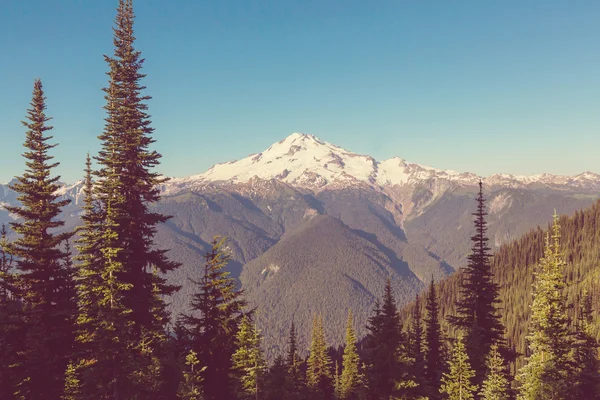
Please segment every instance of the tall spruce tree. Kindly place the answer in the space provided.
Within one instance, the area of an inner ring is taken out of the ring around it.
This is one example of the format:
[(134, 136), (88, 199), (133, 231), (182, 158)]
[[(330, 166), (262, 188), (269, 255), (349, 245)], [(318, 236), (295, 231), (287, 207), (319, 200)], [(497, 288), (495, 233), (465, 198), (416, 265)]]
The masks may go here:
[(433, 278), (432, 277), (426, 299), (426, 308), (427, 314), (425, 318), (425, 338), (424, 359), (425, 367), (424, 374), (425, 382), (430, 399), (435, 399), (439, 398), (439, 391), (442, 374), (444, 370), (444, 356), (443, 340), (439, 318), (439, 306)]
[(531, 319), (528, 338), (530, 354), (526, 360), (526, 364), (519, 372), (517, 378), (521, 383), (518, 398), (522, 400), (531, 400), (546, 399), (550, 400), (567, 399), (574, 391), (572, 379), (573, 373), (569, 357), (572, 341), (569, 335), (566, 299), (564, 291), (565, 285), (565, 279), (562, 270), (566, 265), (560, 244), (560, 227), (557, 214), (555, 210), (552, 228), (552, 236), (546, 235), (544, 256), (540, 261), (536, 271), (533, 286), (533, 302), (531, 306)]
[(54, 158), (47, 153), (55, 146), (47, 142), (53, 138), (46, 133), (53, 128), (46, 123), (52, 118), (46, 116), (45, 98), (41, 81), (37, 79), (34, 84), (33, 97), (27, 117), (29, 121), (22, 123), (27, 129), (24, 146), (27, 150), (23, 155), (26, 160), (26, 171), (9, 187), (17, 193), (22, 206), (5, 208), (20, 219), (10, 224), (18, 238), (7, 247), (16, 260), (16, 265), (20, 273), (15, 295), (22, 301), (25, 332), (22, 337), (22, 348), (17, 359), (19, 378), (18, 397), (32, 399), (60, 398), (64, 388), (64, 374), (72, 351), (74, 322), (73, 313), (74, 301), (72, 287), (72, 273), (64, 263), (66, 255), (60, 246), (73, 235), (69, 232), (56, 233), (56, 229), (64, 226), (64, 221), (58, 220), (61, 210), (71, 200), (60, 200), (57, 193), (59, 176), (51, 177), (52, 171), (59, 164), (50, 162)]
[(339, 399), (357, 400), (364, 391), (364, 378), (360, 369), (361, 364), (356, 345), (357, 339), (353, 324), (354, 325), (352, 311), (349, 309), (346, 331), (346, 341), (344, 349), (341, 375), (339, 389)]
[(230, 377), (232, 370), (232, 356), (236, 349), (235, 338), (246, 302), (243, 298), (243, 292), (236, 290), (236, 282), (225, 269), (231, 257), (224, 248), (226, 238), (215, 237), (212, 242), (212, 249), (207, 255), (202, 278), (198, 281), (192, 280), (198, 290), (193, 296), (191, 304), (192, 313), (180, 316), (182, 323), (185, 327), (185, 335), (188, 348), (196, 352), (200, 358), (208, 367), (203, 373), (203, 393), (206, 400), (219, 400), (234, 395)]
[(392, 292), (391, 283), (388, 278), (386, 284), (382, 303), (376, 302), (374, 314), (369, 318), (367, 328), (369, 332), (365, 339), (365, 344), (367, 367), (366, 373), (369, 398), (376, 399), (387, 399), (391, 396), (400, 396), (407, 395), (416, 385), (414, 381), (408, 374), (410, 368), (407, 345), (407, 339), (403, 333), (396, 302)]
[[(168, 260), (164, 251), (153, 247), (153, 237), (156, 232), (156, 225), (166, 221), (169, 217), (151, 211), (149, 207), (160, 199), (158, 185), (167, 180), (151, 170), (159, 164), (160, 154), (148, 147), (155, 142), (151, 137), (152, 129), (146, 102), (151, 97), (141, 94), (145, 88), (139, 81), (146, 76), (140, 72), (144, 61), (141, 57), (141, 53), (134, 48), (135, 40), (133, 26), (134, 17), (132, 0), (119, 0), (114, 32), (114, 55), (104, 57), (109, 66), (109, 86), (104, 89), (107, 115), (104, 131), (99, 137), (103, 146), (96, 159), (99, 163), (98, 180), (95, 191), (105, 213), (109, 200), (113, 210), (116, 241), (121, 249), (116, 260), (122, 267), (116, 278), (131, 289), (123, 297), (124, 306), (131, 310), (132, 331), (135, 336), (149, 338), (157, 347), (164, 341), (159, 338), (163, 335), (166, 322), (155, 315), (156, 309), (165, 309), (165, 303), (155, 297), (155, 286), (161, 296), (171, 294), (178, 288), (167, 284), (163, 274), (177, 268), (178, 264)], [(153, 274), (154, 267), (162, 274)]]
[(476, 372), (471, 367), (465, 346), (465, 339), (461, 335), (455, 342), (452, 348), (451, 358), (448, 362), (449, 372), (443, 374), (442, 381), (442, 385), (439, 392), (445, 394), (448, 400), (473, 400), (478, 387), (472, 382)]
[(236, 398), (240, 400), (249, 400), (262, 398), (264, 390), (264, 379), (267, 371), (267, 367), (263, 352), (261, 348), (261, 337), (258, 329), (248, 315), (244, 315), (241, 321), (236, 337), (236, 350), (232, 357), (234, 375), (237, 381), (237, 394)]
[(473, 244), (466, 268), (462, 269), (461, 292), (461, 297), (456, 305), (457, 315), (449, 317), (449, 321), (455, 326), (466, 331), (466, 339), (467, 353), (476, 372), (475, 383), (480, 384), (485, 374), (485, 358), (493, 344), (501, 342), (504, 329), (500, 321), (500, 317), (497, 311), (497, 305), (499, 301), (499, 288), (493, 280), (493, 274), (490, 261), (490, 249), (487, 244), (488, 240), (486, 235), (487, 229), (485, 201), (483, 194), (483, 185), (480, 180), (477, 201), (477, 211), (472, 214), (476, 217), (474, 222), (476, 233), (471, 238)]
[(306, 381), (313, 398), (321, 400), (328, 400), (332, 398), (333, 394), (333, 378), (331, 368), (332, 361), (328, 353), (323, 323), (323, 319), (320, 315), (314, 317), (311, 338), (310, 351), (307, 363)]
[(481, 400), (510, 400), (510, 384), (507, 375), (505, 361), (500, 353), (498, 349), (498, 344), (494, 343), (492, 346), (489, 354), (488, 355), (486, 364), (487, 374), (483, 382), (479, 395)]

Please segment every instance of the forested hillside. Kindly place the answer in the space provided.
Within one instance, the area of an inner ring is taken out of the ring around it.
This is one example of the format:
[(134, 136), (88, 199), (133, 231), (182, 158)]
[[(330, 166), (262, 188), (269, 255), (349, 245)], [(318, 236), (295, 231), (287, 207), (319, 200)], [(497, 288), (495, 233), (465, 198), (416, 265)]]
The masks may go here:
[[(518, 353), (524, 355), (526, 350), (526, 336), (529, 324), (532, 289), (535, 267), (544, 254), (544, 238), (549, 229), (543, 229), (538, 227), (517, 240), (502, 246), (494, 254), (491, 263), (495, 281), (499, 286), (500, 303), (502, 321), (506, 328), (506, 337), (510, 346), (514, 346)], [(569, 315), (571, 324), (576, 321), (580, 313), (580, 307), (575, 306), (579, 301), (580, 294), (585, 290), (591, 295), (594, 320), (594, 333), (598, 339), (600, 334), (600, 201), (591, 207), (577, 212), (573, 216), (560, 216), (561, 236), (561, 243), (567, 263), (564, 272), (567, 284), (566, 290), (569, 307)], [(460, 295), (460, 284), (463, 274), (459, 272), (454, 275), (438, 283), (437, 288), (440, 298), (440, 311), (442, 315), (454, 315), (455, 305)], [(413, 302), (402, 311), (404, 321), (410, 322), (414, 307)], [(442, 320), (442, 325), (445, 330), (452, 330), (447, 320)], [(517, 364), (522, 362), (521, 356)]]

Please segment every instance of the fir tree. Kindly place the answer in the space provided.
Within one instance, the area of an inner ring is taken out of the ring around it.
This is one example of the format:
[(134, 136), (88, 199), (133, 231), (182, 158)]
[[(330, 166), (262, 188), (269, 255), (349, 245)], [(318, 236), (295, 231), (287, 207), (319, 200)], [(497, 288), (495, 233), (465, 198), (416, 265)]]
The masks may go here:
[(322, 316), (318, 316), (313, 318), (313, 327), (311, 336), (310, 353), (307, 362), (307, 368), (306, 377), (307, 385), (315, 399), (330, 399), (333, 394), (333, 386), (331, 366), (331, 360), (327, 351), (327, 345), (325, 336)]
[[(156, 231), (156, 225), (166, 221), (168, 217), (158, 213), (151, 212), (149, 206), (159, 200), (159, 185), (167, 180), (151, 170), (159, 164), (160, 154), (148, 148), (155, 142), (151, 137), (153, 131), (145, 102), (151, 98), (142, 94), (145, 87), (139, 83), (145, 75), (140, 72), (144, 61), (141, 57), (141, 53), (134, 48), (135, 40), (133, 26), (134, 17), (132, 0), (119, 0), (114, 32), (114, 55), (104, 57), (109, 66), (109, 86), (104, 89), (107, 115), (104, 131), (99, 137), (102, 143), (102, 148), (97, 157), (100, 169), (95, 173), (99, 177), (95, 192), (105, 212), (109, 200), (114, 211), (116, 241), (121, 249), (116, 261), (123, 266), (117, 277), (119, 281), (131, 288), (123, 299), (125, 307), (131, 310), (132, 332), (136, 337), (161, 335), (166, 327), (158, 322), (154, 313), (157, 308), (157, 300), (154, 294), (154, 286), (158, 287), (160, 296), (172, 294), (177, 288), (167, 284), (163, 274), (177, 268), (178, 264), (167, 260), (166, 250), (154, 249), (153, 238)], [(153, 339), (153, 346), (159, 346), (162, 341)], [(164, 309), (165, 305), (161, 299), (158, 309)], [(153, 268), (157, 268), (161, 274), (153, 274)]]
[(266, 363), (261, 346), (261, 337), (258, 330), (247, 315), (244, 315), (240, 323), (240, 327), (236, 336), (236, 350), (232, 357), (234, 374), (238, 381), (238, 389), (237, 398), (241, 400), (249, 400), (262, 397), (264, 377), (267, 369)]
[(333, 386), (334, 390), (334, 398), (337, 399), (342, 399), (341, 380), (339, 369), (339, 364), (336, 360), (334, 375), (334, 382)]
[(357, 339), (353, 324), (353, 318), (352, 311), (349, 309), (346, 331), (346, 340), (343, 357), (343, 367), (340, 380), (339, 391), (339, 398), (344, 399), (349, 399), (353, 400), (357, 399), (363, 388), (363, 377), (360, 370), (360, 360), (356, 347)]
[(185, 328), (185, 334), (187, 341), (187, 346), (198, 354), (200, 359), (209, 367), (203, 373), (203, 394), (207, 400), (219, 400), (226, 396), (232, 396), (232, 389), (229, 377), (232, 371), (232, 356), (235, 351), (235, 337), (240, 322), (243, 316), (242, 310), (246, 305), (242, 291), (237, 291), (235, 280), (225, 268), (230, 259), (230, 255), (223, 248), (226, 239), (215, 237), (212, 243), (212, 249), (206, 256), (206, 261), (202, 278), (198, 281), (191, 281), (197, 286), (198, 290), (194, 295), (191, 304), (192, 314), (182, 315), (181, 320)]
[(471, 253), (468, 257), (468, 266), (462, 271), (461, 284), (461, 299), (456, 303), (457, 315), (448, 318), (453, 325), (466, 331), (467, 351), (476, 373), (475, 381), (479, 384), (483, 379), (485, 368), (485, 357), (489, 352), (491, 345), (501, 341), (504, 329), (500, 321), (500, 317), (497, 311), (497, 305), (499, 301), (499, 288), (493, 280), (493, 274), (490, 261), (490, 249), (487, 244), (488, 240), (486, 233), (487, 229), (485, 205), (485, 200), (483, 194), (483, 185), (480, 180), (479, 188), (477, 212), (473, 213), (476, 233), (471, 239), (473, 243)]
[(18, 216), (20, 220), (11, 223), (12, 229), (19, 237), (9, 246), (9, 250), (16, 260), (16, 265), (20, 272), (16, 296), (22, 300), (25, 332), (17, 361), (20, 378), (18, 396), (29, 399), (60, 398), (64, 388), (64, 375), (73, 345), (73, 304), (75, 300), (72, 296), (72, 273), (62, 262), (66, 256), (60, 245), (70, 238), (72, 233), (56, 233), (54, 229), (62, 227), (65, 223), (57, 219), (63, 207), (69, 204), (71, 200), (60, 200), (57, 193), (59, 176), (51, 177), (52, 171), (59, 163), (51, 163), (52, 157), (47, 152), (55, 146), (46, 142), (53, 138), (46, 133), (53, 128), (46, 124), (51, 118), (45, 115), (46, 105), (41, 80), (36, 80), (34, 84), (33, 97), (28, 114), (28, 122), (22, 122), (27, 129), (24, 146), (27, 150), (24, 154), (27, 170), (10, 188), (19, 194), (20, 207), (5, 207), (9, 212)]
[(203, 400), (204, 398), (201, 391), (202, 385), (202, 378), (201, 373), (208, 367), (199, 365), (200, 363), (195, 352), (192, 349), (187, 355), (185, 359), (185, 367), (183, 375), (183, 379), (180, 385), (177, 395), (177, 399), (188, 400)]
[(472, 383), (475, 373), (471, 367), (464, 343), (465, 339), (461, 336), (455, 342), (452, 349), (452, 354), (448, 364), (449, 372), (443, 374), (440, 392), (446, 395), (448, 400), (470, 400), (475, 398), (474, 395), (476, 393), (477, 387)]
[(479, 395), (481, 400), (510, 400), (510, 384), (507, 378), (505, 362), (498, 349), (498, 344), (493, 344), (487, 359), (486, 368), (487, 366), (487, 374), (482, 385)]
[(573, 393), (572, 383), (569, 378), (572, 372), (572, 368), (569, 361), (569, 354), (572, 342), (569, 337), (568, 326), (568, 319), (564, 291), (565, 285), (562, 270), (565, 264), (560, 245), (560, 229), (558, 218), (555, 211), (552, 229), (552, 236), (546, 236), (544, 257), (540, 260), (539, 265), (535, 273), (534, 288), (534, 298), (531, 308), (532, 314), (528, 337), (530, 353), (525, 365), (517, 377), (521, 384), (518, 398), (524, 400), (546, 399), (550, 400), (565, 399), (569, 397), (569, 393)]
[(425, 367), (424, 376), (430, 398), (435, 399), (439, 397), (439, 391), (443, 368), (443, 341), (439, 317), (439, 306), (434, 283), (433, 277), (432, 277), (426, 300), (426, 307), (427, 315), (425, 319), (425, 342), (424, 357)]
[(414, 381), (408, 374), (409, 365), (408, 352), (406, 345), (406, 339), (403, 333), (395, 299), (392, 293), (391, 283), (388, 278), (381, 306), (377, 301), (374, 311), (374, 315), (369, 318), (367, 328), (369, 332), (365, 340), (367, 364), (367, 373), (366, 371), (369, 397), (375, 399), (388, 398), (393, 395), (400, 396), (408, 394), (416, 385)]

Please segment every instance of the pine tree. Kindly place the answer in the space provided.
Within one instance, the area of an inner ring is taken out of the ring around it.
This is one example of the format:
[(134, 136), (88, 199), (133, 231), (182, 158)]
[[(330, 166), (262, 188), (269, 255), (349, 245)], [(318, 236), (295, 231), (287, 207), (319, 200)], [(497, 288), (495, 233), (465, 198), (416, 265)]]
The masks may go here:
[(442, 381), (442, 385), (440, 389), (440, 393), (446, 394), (448, 400), (470, 400), (474, 398), (477, 388), (472, 382), (475, 376), (475, 372), (471, 367), (464, 343), (465, 339), (461, 335), (455, 342), (452, 349), (452, 354), (448, 364), (449, 372), (443, 374)]
[(485, 371), (485, 357), (489, 352), (491, 345), (501, 341), (504, 329), (500, 321), (500, 317), (497, 311), (497, 305), (500, 301), (498, 284), (494, 283), (490, 260), (490, 249), (487, 244), (488, 240), (486, 233), (487, 229), (485, 205), (485, 200), (483, 194), (483, 185), (480, 180), (479, 188), (477, 212), (474, 213), (476, 234), (471, 237), (473, 244), (467, 267), (463, 269), (461, 281), (461, 299), (456, 303), (457, 315), (448, 317), (453, 326), (466, 330), (467, 351), (476, 373), (475, 383), (479, 384), (483, 379)]
[(353, 400), (358, 399), (359, 395), (363, 389), (364, 382), (360, 369), (360, 359), (356, 348), (357, 339), (353, 324), (353, 318), (352, 311), (349, 309), (346, 331), (346, 340), (343, 357), (343, 367), (340, 380), (340, 385), (339, 398), (344, 399), (349, 399)]
[(581, 297), (581, 311), (576, 325), (575, 338), (575, 350), (574, 358), (576, 369), (576, 388), (574, 397), (580, 399), (584, 398), (595, 399), (600, 399), (600, 361), (598, 358), (598, 351), (600, 346), (594, 335), (593, 326), (592, 297), (587, 291), (584, 291)]
[(333, 394), (333, 386), (331, 366), (331, 360), (327, 351), (327, 345), (325, 336), (322, 316), (318, 316), (313, 318), (313, 327), (311, 337), (310, 351), (307, 363), (306, 379), (308, 388), (316, 399), (330, 399)]
[(183, 379), (180, 385), (177, 395), (177, 399), (188, 400), (203, 400), (204, 398), (201, 391), (202, 385), (202, 378), (201, 373), (206, 370), (206, 366), (200, 367), (200, 363), (195, 352), (192, 350), (186, 355), (185, 362), (186, 367), (183, 374)]
[(407, 395), (417, 385), (408, 373), (410, 367), (408, 353), (406, 346), (407, 339), (403, 333), (399, 315), (391, 287), (391, 283), (389, 279), (386, 283), (384, 295), (381, 303), (376, 302), (373, 316), (369, 318), (367, 328), (369, 332), (365, 340), (367, 368), (366, 374), (369, 396), (374, 399), (387, 398), (393, 395), (398, 396)]
[(19, 237), (7, 247), (16, 260), (16, 266), (20, 272), (18, 289), (15, 295), (22, 301), (25, 331), (21, 343), (23, 347), (17, 361), (20, 378), (18, 397), (30, 399), (60, 398), (64, 388), (64, 375), (73, 345), (73, 305), (71, 273), (63, 263), (66, 256), (60, 245), (72, 236), (70, 232), (56, 233), (55, 229), (63, 226), (64, 222), (57, 219), (63, 207), (69, 204), (71, 200), (59, 200), (57, 193), (59, 176), (51, 177), (52, 171), (59, 163), (51, 163), (52, 157), (47, 152), (55, 146), (47, 143), (53, 137), (46, 134), (52, 127), (46, 124), (51, 118), (45, 115), (46, 105), (41, 80), (36, 80), (34, 84), (33, 97), (28, 114), (28, 122), (22, 122), (27, 129), (24, 146), (27, 150), (24, 154), (27, 169), (10, 188), (19, 194), (20, 207), (5, 207), (9, 212), (18, 216), (19, 220), (11, 223), (12, 229)]
[(435, 399), (439, 397), (439, 391), (442, 374), (444, 361), (443, 354), (443, 341), (439, 317), (439, 306), (433, 278), (432, 276), (426, 300), (426, 307), (427, 315), (425, 319), (425, 342), (424, 357), (425, 367), (424, 376), (430, 398)]
[(510, 384), (507, 378), (506, 367), (505, 362), (498, 349), (498, 344), (493, 344), (487, 359), (486, 368), (488, 372), (483, 382), (481, 390), (479, 394), (481, 400), (510, 400)]
[(552, 236), (546, 235), (544, 257), (540, 260), (539, 265), (535, 273), (533, 301), (531, 308), (532, 312), (528, 338), (530, 354), (526, 361), (526, 365), (522, 368), (517, 378), (521, 383), (518, 399), (529, 400), (546, 399), (551, 400), (568, 398), (569, 393), (573, 393), (572, 383), (569, 378), (572, 374), (572, 368), (569, 361), (569, 354), (572, 342), (569, 337), (567, 312), (564, 291), (565, 285), (562, 270), (566, 263), (562, 254), (560, 244), (560, 228), (557, 215), (555, 211), (552, 229)]
[(262, 349), (261, 348), (261, 337), (259, 331), (248, 316), (244, 315), (240, 323), (240, 327), (236, 336), (236, 350), (232, 357), (234, 374), (238, 382), (237, 398), (241, 400), (249, 400), (262, 397), (264, 378), (267, 368)]
[[(172, 294), (177, 288), (167, 284), (163, 274), (177, 268), (178, 264), (167, 260), (166, 250), (154, 249), (153, 238), (156, 231), (156, 225), (167, 220), (167, 216), (149, 211), (149, 206), (160, 199), (158, 185), (167, 181), (151, 170), (159, 164), (160, 154), (148, 148), (155, 142), (151, 137), (153, 131), (145, 102), (151, 97), (142, 95), (144, 88), (139, 81), (146, 76), (140, 72), (144, 61), (141, 57), (141, 53), (134, 48), (135, 38), (133, 28), (134, 17), (132, 0), (119, 0), (114, 32), (114, 55), (104, 57), (109, 66), (109, 85), (104, 89), (107, 115), (104, 131), (99, 137), (103, 146), (96, 159), (99, 165), (97, 185), (95, 191), (104, 213), (110, 200), (114, 215), (116, 241), (121, 249), (116, 261), (123, 266), (117, 277), (119, 281), (131, 288), (123, 299), (125, 307), (131, 310), (132, 332), (136, 337), (161, 335), (165, 327), (158, 324), (154, 312), (157, 308), (154, 287), (158, 287), (160, 296)], [(153, 346), (159, 346), (162, 340), (154, 340)], [(158, 309), (165, 309), (165, 304), (161, 301)], [(158, 269), (161, 274), (153, 274), (152, 268)]]
[(189, 348), (197, 353), (202, 361), (209, 367), (203, 373), (203, 394), (207, 400), (219, 400), (226, 396), (232, 395), (232, 389), (229, 377), (232, 371), (232, 356), (235, 350), (235, 337), (246, 303), (243, 299), (243, 291), (236, 291), (236, 282), (225, 269), (230, 259), (228, 252), (223, 248), (226, 238), (215, 237), (212, 243), (212, 249), (206, 256), (206, 261), (202, 278), (198, 281), (191, 280), (197, 287), (198, 292), (194, 294), (191, 304), (192, 314), (182, 315), (181, 320), (185, 328), (185, 333)]

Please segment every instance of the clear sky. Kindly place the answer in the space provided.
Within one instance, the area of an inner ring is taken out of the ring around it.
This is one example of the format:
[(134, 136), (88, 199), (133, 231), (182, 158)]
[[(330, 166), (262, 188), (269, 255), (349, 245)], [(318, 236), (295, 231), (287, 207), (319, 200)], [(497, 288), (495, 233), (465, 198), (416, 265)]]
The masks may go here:
[[(155, 97), (149, 102), (158, 150), (164, 155), (159, 172), (169, 176), (183, 176), (200, 173), (215, 163), (238, 159), (262, 149), (294, 132), (312, 133), (324, 140), (380, 160), (394, 156), (432, 166), (487, 175), (498, 172), (528, 174), (545, 172), (570, 175), (588, 170), (600, 173), (600, 1), (535, 1), (301, 0), (139, 0), (135, 1), (137, 47), (146, 59), (146, 94)], [(47, 95), (48, 114), (54, 117), (55, 154), (64, 181), (73, 181), (81, 177), (86, 152), (96, 153), (104, 116), (102, 87), (108, 82), (103, 54), (112, 54), (112, 30), (117, 0), (0, 0), (0, 183), (22, 173), (24, 128), (20, 124), (30, 103), (34, 77), (42, 78)]]

